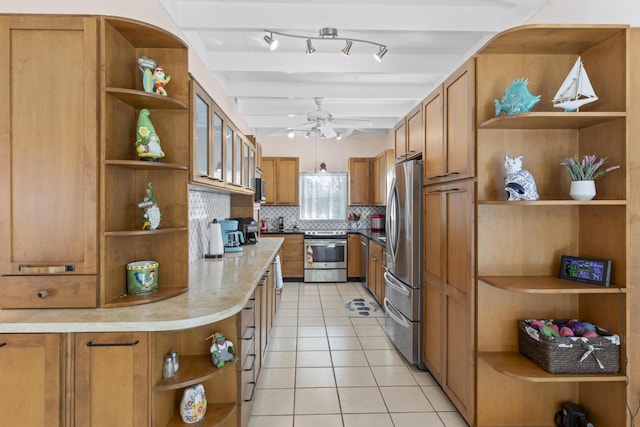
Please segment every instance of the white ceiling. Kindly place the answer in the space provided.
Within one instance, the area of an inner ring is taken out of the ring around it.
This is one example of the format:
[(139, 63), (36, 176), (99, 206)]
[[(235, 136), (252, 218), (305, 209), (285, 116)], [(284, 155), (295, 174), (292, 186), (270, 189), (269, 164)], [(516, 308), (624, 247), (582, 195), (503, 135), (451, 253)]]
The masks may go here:
[[(402, 117), (493, 35), (508, 28), (523, 24), (550, 0), (160, 0), (230, 98), (234, 100), (241, 115), (257, 137), (283, 136), (288, 128), (309, 129), (299, 124), (307, 122), (307, 114), (317, 109), (314, 98), (323, 98), (322, 108), (332, 114), (334, 130), (347, 136), (375, 136), (387, 134)], [(323, 27), (337, 28), (339, 37), (367, 40), (388, 46), (388, 52), (380, 63), (373, 57), (379, 48), (370, 44), (354, 42), (349, 57), (340, 54), (344, 41), (326, 39), (312, 41), (317, 53), (307, 56), (305, 39), (274, 36), (280, 43), (278, 49), (271, 52), (263, 39), (266, 29), (315, 38)]]

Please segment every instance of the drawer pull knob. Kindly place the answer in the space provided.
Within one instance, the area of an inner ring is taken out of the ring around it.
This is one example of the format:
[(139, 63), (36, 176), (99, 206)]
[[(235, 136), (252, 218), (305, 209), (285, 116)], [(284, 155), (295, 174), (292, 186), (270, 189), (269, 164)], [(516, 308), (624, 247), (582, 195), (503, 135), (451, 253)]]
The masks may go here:
[(37, 292), (37, 294), (38, 298), (43, 299), (45, 299), (51, 295), (51, 293), (50, 289), (42, 289)]

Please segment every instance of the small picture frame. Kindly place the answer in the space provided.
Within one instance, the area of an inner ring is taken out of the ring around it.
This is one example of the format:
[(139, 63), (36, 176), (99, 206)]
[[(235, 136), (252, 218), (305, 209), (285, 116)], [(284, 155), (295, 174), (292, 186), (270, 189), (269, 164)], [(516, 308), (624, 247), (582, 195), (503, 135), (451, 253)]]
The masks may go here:
[(610, 283), (611, 268), (612, 262), (608, 260), (590, 258), (578, 257), (563, 255), (561, 259), (560, 274), (561, 279), (577, 281), (578, 282), (593, 284), (608, 287)]

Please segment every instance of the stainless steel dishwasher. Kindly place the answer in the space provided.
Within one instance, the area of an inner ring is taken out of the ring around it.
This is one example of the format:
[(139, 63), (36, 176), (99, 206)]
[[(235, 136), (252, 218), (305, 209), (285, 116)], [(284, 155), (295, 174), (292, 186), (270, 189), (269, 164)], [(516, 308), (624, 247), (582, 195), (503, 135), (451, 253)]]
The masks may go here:
[(360, 235), (361, 263), (361, 273), (360, 280), (363, 284), (365, 288), (368, 288), (368, 269), (369, 247), (369, 239), (362, 235)]

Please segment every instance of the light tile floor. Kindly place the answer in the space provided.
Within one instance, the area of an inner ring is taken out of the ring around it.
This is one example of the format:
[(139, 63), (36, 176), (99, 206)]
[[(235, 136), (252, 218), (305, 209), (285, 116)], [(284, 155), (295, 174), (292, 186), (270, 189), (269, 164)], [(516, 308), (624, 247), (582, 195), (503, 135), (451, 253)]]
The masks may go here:
[(371, 296), (360, 283), (318, 284), (286, 282), (283, 289), (281, 304), (275, 317), (266, 358), (259, 379), (249, 427), (467, 427), (467, 424), (430, 374), (406, 363), (385, 335), (383, 318), (347, 318), (343, 300), (359, 296)]

